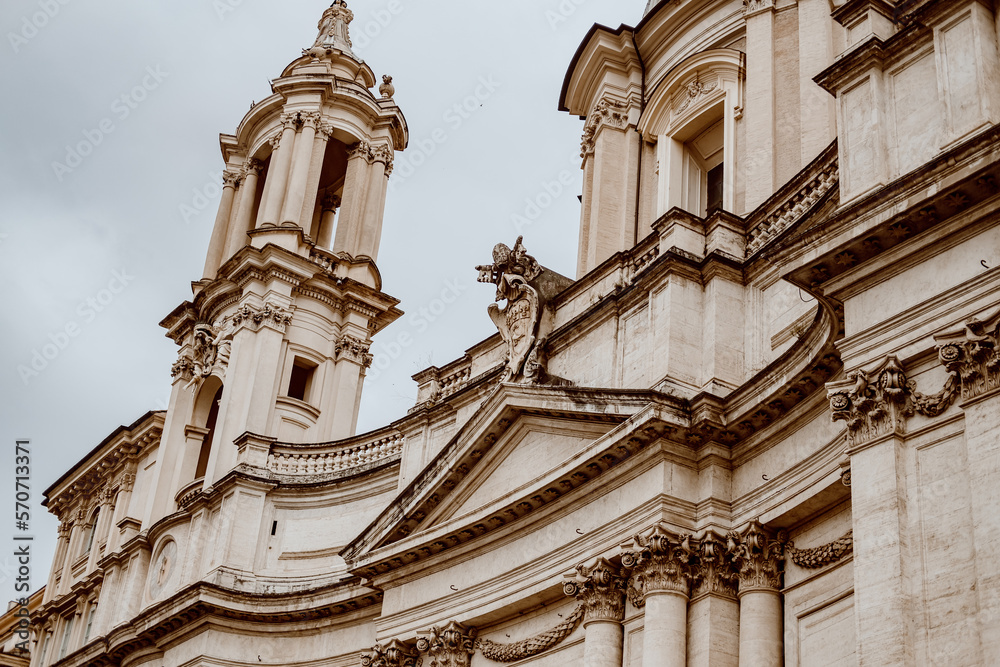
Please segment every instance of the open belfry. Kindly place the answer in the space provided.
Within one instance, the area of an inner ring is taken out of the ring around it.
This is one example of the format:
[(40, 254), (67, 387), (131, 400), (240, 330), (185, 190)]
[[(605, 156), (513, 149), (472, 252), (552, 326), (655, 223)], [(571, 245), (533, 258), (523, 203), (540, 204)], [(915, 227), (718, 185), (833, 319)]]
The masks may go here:
[(570, 61), (557, 106), (582, 120), (582, 188), (577, 276), (549, 270), (530, 238), (503, 238), (468, 260), (470, 275), (497, 289), (481, 306), (498, 330), (451, 363), (419, 372), (417, 405), (376, 432), (355, 434), (372, 338), (403, 315), (376, 268), (394, 154), (407, 148), (408, 129), (389, 76), (379, 76), (352, 51), (348, 3), (337, 0), (321, 15), (318, 38), (272, 82), (272, 95), (253, 105), (233, 135), (221, 135), (223, 193), (201, 280), (161, 324), (178, 347), (169, 406), (117, 429), (46, 491), (46, 506), (60, 521), (57, 553), (34, 614), (30, 665), (151, 667), (294, 666), (439, 667), (508, 665), (611, 667), (997, 666), (1000, 660), (1000, 9), (993, 0), (666, 0), (624, 11), (635, 26), (593, 26)]

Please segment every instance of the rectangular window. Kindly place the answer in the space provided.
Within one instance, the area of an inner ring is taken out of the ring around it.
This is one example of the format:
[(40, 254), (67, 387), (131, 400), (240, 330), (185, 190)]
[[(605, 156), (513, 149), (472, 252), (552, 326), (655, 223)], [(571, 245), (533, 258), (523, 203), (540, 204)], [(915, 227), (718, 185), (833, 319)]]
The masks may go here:
[(308, 401), (313, 376), (316, 369), (316, 365), (302, 358), (296, 357), (294, 361), (288, 387), (287, 396), (293, 398), (304, 401)]
[(724, 163), (721, 163), (707, 172), (707, 214), (710, 215), (717, 210), (722, 209), (723, 203), (724, 179)]
[(69, 648), (69, 644), (73, 626), (74, 616), (69, 616), (65, 621), (63, 636), (57, 659), (61, 659), (65, 657)]
[(88, 619), (83, 640), (83, 643), (86, 644), (90, 637), (93, 623), (97, 608), (97, 601), (91, 603), (88, 615)]

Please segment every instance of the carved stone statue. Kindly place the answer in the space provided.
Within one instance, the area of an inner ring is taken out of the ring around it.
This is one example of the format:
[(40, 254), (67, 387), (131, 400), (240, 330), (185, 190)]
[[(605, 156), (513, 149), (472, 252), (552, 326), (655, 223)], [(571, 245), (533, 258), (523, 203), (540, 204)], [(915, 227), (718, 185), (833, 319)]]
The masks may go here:
[(552, 312), (546, 308), (548, 301), (570, 284), (569, 279), (541, 267), (535, 259), (527, 253), (522, 243), (523, 237), (519, 237), (512, 248), (500, 243), (493, 249), (493, 264), (477, 266), (479, 282), (496, 284), (496, 302), (507, 301), (503, 309), (496, 303), (489, 305), (488, 312), (506, 344), (506, 365), (501, 382), (548, 383), (553, 379), (560, 383), (566, 383), (549, 375), (546, 369), (545, 345), (552, 326)]
[(382, 79), (383, 81), (379, 88), (380, 93), (383, 98), (392, 98), (395, 92), (395, 88), (392, 82), (392, 76), (388, 75), (383, 75)]

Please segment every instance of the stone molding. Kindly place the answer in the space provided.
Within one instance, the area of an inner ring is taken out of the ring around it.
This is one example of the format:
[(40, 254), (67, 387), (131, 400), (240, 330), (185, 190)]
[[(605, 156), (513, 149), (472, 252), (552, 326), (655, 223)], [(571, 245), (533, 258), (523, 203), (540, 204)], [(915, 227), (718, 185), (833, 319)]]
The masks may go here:
[(796, 549), (793, 541), (787, 541), (786, 550), (792, 562), (801, 567), (809, 569), (817, 569), (838, 561), (853, 552), (853, 528), (843, 536), (827, 544), (807, 549)]
[(421, 663), (418, 651), (397, 639), (393, 639), (385, 645), (377, 644), (368, 652), (362, 654), (360, 664), (364, 667), (419, 667)]
[(755, 591), (780, 591), (782, 583), (784, 542), (755, 519), (742, 533), (730, 532), (728, 549), (738, 570), (739, 580), (739, 595)]
[(584, 623), (599, 621), (620, 623), (624, 618), (626, 581), (621, 575), (620, 568), (604, 558), (600, 558), (591, 566), (582, 565), (577, 566), (577, 573), (568, 577), (564, 583), (563, 589), (565, 594), (576, 598), (584, 610)]
[(505, 663), (516, 662), (539, 654), (557, 645), (573, 632), (586, 613), (583, 604), (578, 604), (566, 619), (552, 628), (529, 638), (508, 644), (502, 644), (485, 639), (476, 639), (476, 646), (484, 656), (491, 661)]
[(975, 318), (968, 321), (962, 330), (941, 335), (935, 337), (939, 359), (950, 373), (950, 378), (960, 384), (962, 401), (968, 401), (1000, 389), (1000, 311), (982, 321)]
[(429, 667), (468, 667), (475, 649), (476, 629), (467, 627), (453, 620), (443, 627), (433, 627), (427, 635), (419, 636), (416, 643), (417, 650), (427, 654), (429, 659)]
[(370, 345), (364, 341), (353, 336), (347, 335), (342, 335), (335, 343), (334, 351), (336, 361), (346, 359), (367, 368), (371, 366), (374, 358), (370, 351)]
[(801, 219), (812, 207), (838, 184), (840, 179), (839, 162), (835, 160), (824, 167), (797, 192), (788, 198), (779, 208), (768, 215), (765, 220), (750, 230), (746, 253), (747, 257), (751, 256)]
[[(834, 422), (841, 419), (847, 423), (847, 441), (850, 449), (861, 446), (888, 435), (905, 435), (906, 419), (916, 413), (931, 417), (939, 416), (952, 404), (957, 396), (956, 377), (958, 370), (948, 366), (952, 372), (941, 391), (933, 395), (925, 395), (916, 391), (916, 382), (908, 379), (902, 366), (896, 356), (887, 356), (881, 364), (871, 371), (859, 370), (849, 374), (847, 379), (826, 384)], [(957, 354), (958, 347), (947, 344), (941, 347), (939, 353), (947, 366), (950, 358)]]
[(597, 133), (602, 126), (607, 125), (619, 129), (623, 129), (628, 126), (629, 103), (624, 102), (607, 97), (603, 97), (597, 102), (589, 115), (585, 124), (581, 142), (581, 158), (585, 159), (594, 153)]
[(693, 575), (693, 566), (695, 555), (691, 545), (691, 536), (675, 534), (660, 524), (653, 528), (652, 532), (647, 536), (636, 535), (632, 547), (623, 551), (621, 556), (622, 566), (629, 574), (627, 585), (627, 594), (630, 601), (638, 608), (644, 605), (646, 596), (657, 593), (670, 592), (688, 596)]

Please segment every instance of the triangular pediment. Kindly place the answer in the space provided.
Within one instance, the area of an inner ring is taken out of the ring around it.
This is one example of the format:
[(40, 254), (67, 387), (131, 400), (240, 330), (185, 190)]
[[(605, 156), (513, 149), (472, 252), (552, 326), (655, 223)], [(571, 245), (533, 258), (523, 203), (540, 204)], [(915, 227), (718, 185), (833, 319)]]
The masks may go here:
[[(505, 384), (499, 385), (428, 466), (366, 530), (341, 553), (355, 571), (367, 577), (390, 565), (368, 565), (411, 542), (431, 541), (420, 550), (425, 555), (486, 533), (557, 499), (565, 492), (594, 478), (676, 428), (685, 429), (690, 420), (685, 402), (653, 391), (596, 390), (582, 388)], [(415, 550), (404, 559), (391, 559), (396, 566), (420, 557)], [(450, 535), (444, 541), (434, 536), (441, 531)]]

